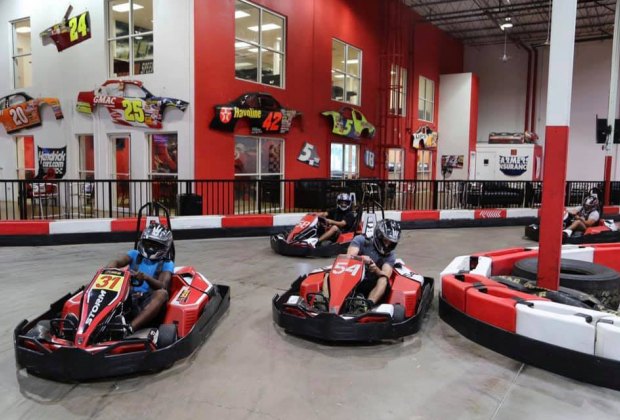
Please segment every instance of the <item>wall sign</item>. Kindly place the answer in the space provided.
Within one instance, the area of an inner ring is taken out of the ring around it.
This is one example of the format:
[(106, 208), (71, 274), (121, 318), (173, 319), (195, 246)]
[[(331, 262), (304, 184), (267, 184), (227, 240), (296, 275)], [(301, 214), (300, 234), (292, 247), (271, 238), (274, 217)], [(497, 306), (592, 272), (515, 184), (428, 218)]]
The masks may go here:
[(499, 168), (501, 172), (508, 176), (519, 176), (526, 172), (528, 167), (528, 160), (529, 156), (507, 156), (499, 155)]
[(307, 142), (305, 142), (299, 155), (297, 159), (301, 162), (313, 167), (319, 167), (320, 159), (316, 150), (315, 146)]
[(332, 133), (342, 136), (354, 139), (359, 139), (363, 137), (370, 138), (374, 137), (376, 131), (375, 126), (368, 122), (366, 118), (362, 112), (349, 106), (340, 108), (338, 111), (326, 111), (321, 113), (322, 115), (332, 118)]
[(370, 150), (366, 150), (364, 156), (364, 162), (367, 167), (373, 169), (375, 168), (375, 156), (374, 152)]
[(87, 11), (75, 16), (67, 18), (73, 9), (73, 7), (69, 6), (62, 21), (52, 26), (40, 33), (42, 40), (44, 46), (52, 42), (57, 46), (58, 53), (85, 40), (91, 38), (91, 32), (89, 12)]
[(441, 162), (441, 168), (442, 174), (444, 178), (448, 178), (452, 173), (453, 169), (462, 169), (464, 161), (464, 155), (442, 155)]
[(421, 126), (416, 132), (412, 134), (412, 148), (419, 149), (436, 148), (438, 139), (438, 133), (434, 131), (428, 126)]
[(65, 176), (66, 170), (66, 146), (61, 148), (43, 148), (37, 145), (37, 151), (39, 166), (38, 177), (40, 178), (49, 173), (50, 167), (55, 173), (55, 178), (59, 179)]

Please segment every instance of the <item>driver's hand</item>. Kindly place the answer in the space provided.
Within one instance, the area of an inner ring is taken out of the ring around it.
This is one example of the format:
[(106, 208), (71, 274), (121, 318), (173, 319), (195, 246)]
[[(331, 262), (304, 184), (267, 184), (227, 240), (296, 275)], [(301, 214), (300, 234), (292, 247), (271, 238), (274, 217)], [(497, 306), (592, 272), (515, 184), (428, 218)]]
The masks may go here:
[(143, 281), (145, 280), (145, 274), (140, 271), (131, 271), (131, 276), (138, 280)]

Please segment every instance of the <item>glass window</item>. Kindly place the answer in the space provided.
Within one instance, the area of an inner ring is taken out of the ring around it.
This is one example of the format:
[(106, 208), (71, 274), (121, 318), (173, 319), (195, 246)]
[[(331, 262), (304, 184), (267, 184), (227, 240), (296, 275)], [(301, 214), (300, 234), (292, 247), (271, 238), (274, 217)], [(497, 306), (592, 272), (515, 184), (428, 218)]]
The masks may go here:
[(362, 54), (361, 50), (338, 40), (333, 39), (332, 44), (332, 69), (331, 73), (332, 85), (332, 95), (330, 99), (350, 103), (356, 105), (360, 105), (361, 101), (361, 76)]
[(16, 143), (17, 159), (17, 179), (32, 179), (35, 175), (35, 159), (34, 140), (33, 136), (15, 136)]
[(235, 17), (235, 74), (237, 78), (280, 87), (284, 87), (285, 59), (285, 18), (263, 8), (242, 0), (236, 0)]
[(434, 122), (434, 81), (421, 76), (419, 78), (419, 98), (418, 119), (430, 122)]
[(93, 135), (78, 135), (79, 151), (79, 167), (78, 171), (80, 179), (95, 179), (94, 139)]
[(358, 161), (359, 151), (359, 146), (351, 144), (331, 143), (331, 154), (330, 177), (337, 179), (355, 179), (359, 177), (359, 165)]
[(110, 136), (111, 144), (111, 160), (110, 158), (111, 168), (110, 179), (117, 181), (112, 188), (113, 196), (117, 207), (128, 208), (130, 203), (130, 186), (128, 181), (131, 177), (130, 164), (131, 160), (130, 155), (130, 136), (119, 134)]
[(153, 60), (154, 39), (153, 34), (153, 0), (108, 0), (108, 43), (110, 66), (109, 72), (111, 77), (128, 76), (142, 74), (154, 73)]
[(28, 18), (12, 22), (12, 51), (13, 73), (13, 84), (14, 88), (22, 88), (32, 86), (32, 70), (31, 47), (31, 34), (30, 19)]
[(161, 203), (169, 209), (175, 208), (177, 201), (178, 156), (178, 137), (176, 133), (158, 134), (149, 134), (150, 164), (150, 170), (149, 177), (153, 180), (152, 184), (152, 199)]
[(243, 213), (261, 211), (273, 211), (281, 208), (283, 195), (280, 183), (284, 173), (283, 161), (284, 155), (284, 144), (283, 139), (242, 136), (235, 136), (234, 162), (235, 168), (235, 213)]
[(391, 67), (390, 86), (390, 114), (401, 116), (406, 116), (406, 101), (407, 79), (407, 69), (393, 63)]

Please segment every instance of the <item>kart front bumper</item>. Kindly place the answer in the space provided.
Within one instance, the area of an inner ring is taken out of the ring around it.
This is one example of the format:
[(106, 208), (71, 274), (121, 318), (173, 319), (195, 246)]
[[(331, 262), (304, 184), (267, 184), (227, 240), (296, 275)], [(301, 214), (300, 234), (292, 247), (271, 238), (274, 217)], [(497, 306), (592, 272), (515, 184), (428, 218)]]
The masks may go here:
[[(118, 354), (113, 354), (115, 349), (133, 344), (137, 347), (146, 342), (143, 339), (124, 340), (95, 353), (72, 347), (62, 347), (51, 352), (37, 340), (29, 338), (24, 335), (41, 320), (49, 319), (62, 308), (64, 298), (51, 305), (50, 310), (33, 321), (24, 320), (14, 329), (14, 340), (16, 360), (18, 365), (37, 375), (51, 379), (66, 382), (74, 382), (141, 373), (158, 371), (172, 366), (175, 362), (188, 356), (203, 342), (230, 305), (230, 287), (217, 284), (218, 292), (211, 299), (189, 334), (167, 347), (154, 350), (146, 350), (147, 346), (143, 345), (141, 350)], [(32, 349), (32, 342), (38, 349)], [(24, 344), (29, 340), (30, 346)]]
[(431, 305), (434, 293), (434, 282), (431, 277), (424, 287), (421, 300), (418, 306), (417, 313), (401, 322), (393, 322), (389, 315), (384, 316), (385, 321), (375, 322), (360, 322), (363, 318), (372, 317), (380, 318), (381, 314), (370, 312), (351, 318), (345, 318), (339, 315), (324, 312), (315, 314), (298, 307), (299, 312), (291, 313), (285, 309), (288, 298), (299, 291), (293, 288), (282, 295), (275, 295), (272, 301), (272, 314), (274, 322), (289, 333), (330, 342), (373, 342), (394, 339), (417, 333), (420, 329), (424, 316)]
[(312, 257), (330, 257), (345, 253), (347, 250), (350, 242), (337, 243), (316, 247), (312, 247), (304, 244), (290, 243), (280, 234), (270, 236), (270, 241), (271, 247), (276, 253), (287, 256)]
[[(611, 230), (598, 233), (583, 235), (573, 235), (569, 237), (563, 237), (562, 242), (564, 244), (580, 244), (605, 243), (620, 242), (620, 231), (614, 231)], [(538, 224), (532, 224), (525, 227), (525, 235), (529, 240), (539, 241), (540, 227)]]

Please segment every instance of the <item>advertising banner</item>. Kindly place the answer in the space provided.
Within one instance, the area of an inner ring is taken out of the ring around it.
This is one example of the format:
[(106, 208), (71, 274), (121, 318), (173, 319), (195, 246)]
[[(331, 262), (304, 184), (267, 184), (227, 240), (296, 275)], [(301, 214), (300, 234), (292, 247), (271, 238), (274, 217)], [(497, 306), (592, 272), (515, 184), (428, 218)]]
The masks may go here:
[(49, 169), (53, 169), (55, 173), (55, 178), (59, 179), (65, 176), (66, 170), (66, 146), (61, 148), (43, 148), (39, 146), (37, 148), (37, 153), (39, 165), (38, 177), (42, 178), (50, 173)]

